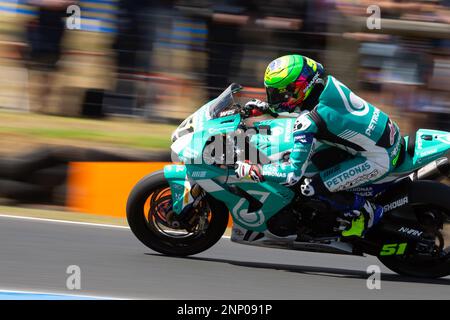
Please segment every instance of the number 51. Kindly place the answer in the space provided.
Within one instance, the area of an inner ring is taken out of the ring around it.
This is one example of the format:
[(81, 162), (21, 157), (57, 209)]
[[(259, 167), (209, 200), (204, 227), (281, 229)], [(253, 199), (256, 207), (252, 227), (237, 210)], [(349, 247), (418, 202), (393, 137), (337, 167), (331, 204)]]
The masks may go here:
[(399, 255), (403, 255), (405, 252), (407, 245), (407, 243), (403, 243), (399, 244), (388, 244), (384, 245), (380, 253), (380, 256)]

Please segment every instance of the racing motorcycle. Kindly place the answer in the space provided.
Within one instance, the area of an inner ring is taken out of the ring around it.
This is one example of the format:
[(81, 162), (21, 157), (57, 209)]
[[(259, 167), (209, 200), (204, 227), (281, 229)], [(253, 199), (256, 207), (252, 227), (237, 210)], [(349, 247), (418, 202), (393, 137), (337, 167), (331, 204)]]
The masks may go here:
[[(235, 178), (235, 163), (238, 159), (262, 163), (287, 161), (293, 145), (292, 133), (295, 117), (283, 116), (257, 117), (252, 121), (240, 100), (242, 87), (233, 83), (219, 96), (206, 104), (182, 122), (172, 135), (172, 153), (177, 163), (166, 165), (163, 170), (149, 174), (139, 181), (130, 193), (127, 205), (127, 219), (133, 233), (143, 244), (160, 253), (175, 256), (189, 256), (205, 251), (219, 241), (226, 231), (230, 215), (234, 224), (231, 241), (243, 244), (315, 252), (354, 255), (375, 255), (386, 267), (399, 274), (418, 277), (435, 278), (450, 276), (450, 187), (441, 181), (450, 177), (450, 165), (446, 155), (450, 147), (450, 132), (421, 129), (414, 135), (403, 137), (397, 147), (400, 150), (395, 169), (388, 177), (374, 184), (360, 186), (349, 191), (359, 194), (384, 207), (383, 219), (362, 237), (340, 237), (344, 215), (328, 204), (317, 199), (302, 197), (298, 185), (288, 186), (267, 181), (257, 182)], [(305, 179), (352, 156), (332, 145), (318, 144), (305, 174)], [(244, 136), (240, 144), (235, 141)]]

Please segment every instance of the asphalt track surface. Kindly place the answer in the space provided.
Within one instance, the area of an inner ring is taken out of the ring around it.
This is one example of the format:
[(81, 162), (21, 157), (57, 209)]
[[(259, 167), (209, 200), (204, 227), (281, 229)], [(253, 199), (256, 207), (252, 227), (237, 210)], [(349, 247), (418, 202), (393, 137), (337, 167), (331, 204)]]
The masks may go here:
[[(235, 244), (224, 238), (208, 251), (190, 258), (177, 258), (160, 255), (145, 247), (134, 237), (129, 229), (10, 218), (0, 216), (0, 290), (32, 291), (53, 294), (72, 294), (120, 298), (147, 299), (337, 299), (450, 299), (450, 277), (437, 280), (427, 280), (403, 277), (395, 274), (382, 266), (376, 258), (332, 255), (253, 247)], [(81, 270), (81, 290), (71, 291), (66, 288), (67, 270), (68, 265), (78, 265)], [(369, 290), (366, 285), (368, 275), (367, 266), (377, 264), (382, 270), (380, 290)]]

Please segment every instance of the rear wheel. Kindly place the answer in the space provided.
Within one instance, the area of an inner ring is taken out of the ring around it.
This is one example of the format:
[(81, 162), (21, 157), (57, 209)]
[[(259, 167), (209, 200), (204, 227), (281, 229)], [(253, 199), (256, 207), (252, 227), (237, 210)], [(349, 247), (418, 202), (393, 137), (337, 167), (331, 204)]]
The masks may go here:
[(219, 201), (207, 195), (193, 208), (188, 209), (179, 216), (172, 211), (172, 202), (171, 191), (162, 171), (160, 171), (143, 178), (133, 189), (127, 201), (127, 219), (132, 231), (139, 240), (151, 249), (167, 255), (180, 256), (186, 256), (203, 252), (215, 244), (223, 235), (227, 227), (229, 214), (227, 208)]
[(424, 243), (423, 247), (418, 247), (410, 254), (390, 256), (380, 256), (379, 259), (386, 267), (399, 274), (410, 276), (428, 278), (438, 278), (450, 275), (450, 210), (436, 207), (429, 205), (412, 205), (417, 219), (421, 226), (425, 229), (427, 233), (433, 235), (429, 240), (428, 245)]

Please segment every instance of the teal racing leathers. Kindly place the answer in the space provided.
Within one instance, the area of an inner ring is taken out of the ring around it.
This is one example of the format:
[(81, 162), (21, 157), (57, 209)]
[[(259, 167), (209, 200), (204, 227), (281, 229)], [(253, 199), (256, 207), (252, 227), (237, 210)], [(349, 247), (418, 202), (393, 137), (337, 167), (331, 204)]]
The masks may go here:
[(400, 154), (401, 135), (397, 124), (390, 119), (388, 115), (356, 95), (348, 88), (334, 77), (328, 76), (326, 85), (319, 97), (317, 106), (311, 111), (303, 114), (296, 120), (293, 131), (294, 143), (289, 162), (285, 163), (272, 163), (262, 166), (262, 174), (265, 180), (275, 181), (279, 183), (294, 184), (303, 176), (318, 142), (332, 145), (344, 150), (354, 156), (350, 159), (319, 173), (326, 188), (331, 192), (335, 192), (345, 190), (374, 182), (386, 176), (395, 166)]

